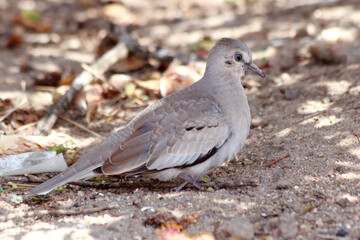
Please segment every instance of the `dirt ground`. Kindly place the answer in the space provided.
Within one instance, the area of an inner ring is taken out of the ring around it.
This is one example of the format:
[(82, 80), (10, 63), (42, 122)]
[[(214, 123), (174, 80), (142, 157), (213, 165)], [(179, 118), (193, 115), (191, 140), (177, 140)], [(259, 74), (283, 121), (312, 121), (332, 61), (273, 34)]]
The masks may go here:
[[(13, 190), (8, 183), (29, 184), (46, 180), (54, 174), (42, 174), (0, 178), (2, 190), (0, 194), (0, 239), (233, 239), (360, 239), (360, 143), (354, 134), (360, 133), (360, 1), (354, 0), (325, 1), (317, 0), (295, 1), (224, 1), (132, 1), (124, 0), (117, 22), (128, 27), (134, 37), (151, 50), (159, 46), (169, 54), (185, 62), (192, 58), (199, 58), (190, 47), (207, 37), (215, 41), (223, 37), (231, 37), (246, 42), (253, 52), (254, 62), (263, 67), (268, 78), (264, 80), (249, 74), (244, 81), (252, 115), (252, 123), (250, 134), (242, 151), (231, 163), (215, 169), (207, 175), (206, 191), (200, 191), (190, 185), (180, 192), (172, 192), (171, 188), (180, 183), (176, 181), (164, 183), (142, 177), (128, 178), (126, 182), (120, 178), (112, 178), (112, 182), (100, 182), (82, 181), (64, 186), (65, 190), (50, 193), (48, 199), (39, 205), (24, 197), (22, 204), (13, 202), (13, 195), (20, 196), (27, 190)], [(108, 20), (101, 15), (102, 8), (108, 1), (65, 1), (1, 0), (0, 5), (0, 99), (28, 96), (29, 101), (22, 114), (35, 116), (30, 122), (36, 122), (52, 103), (52, 92), (33, 89), (35, 81), (50, 72), (61, 72), (63, 77), (67, 74), (78, 74), (81, 70), (80, 62), (90, 64), (96, 59), (95, 49), (100, 40), (111, 28)], [(116, 127), (123, 125), (135, 114), (133, 109), (107, 121), (105, 111), (120, 106), (103, 104), (88, 128), (106, 137)], [(98, 141), (94, 137), (60, 118), (52, 131), (66, 133), (79, 140), (81, 152), (85, 152)], [(41, 14), (43, 25), (52, 24), (52, 30), (41, 32), (15, 23), (14, 17), (19, 15), (20, 9), (34, 9)], [(64, 115), (84, 125), (84, 114), (71, 107)], [(7, 134), (9, 121), (4, 120), (0, 126), (1, 134)], [(30, 134), (35, 128), (27, 128), (21, 134)], [(286, 157), (268, 167), (266, 165), (281, 157)], [(128, 73), (135, 75), (145, 70), (139, 69)], [(131, 104), (133, 100), (127, 97), (123, 100)], [(155, 98), (150, 95), (149, 103)]]

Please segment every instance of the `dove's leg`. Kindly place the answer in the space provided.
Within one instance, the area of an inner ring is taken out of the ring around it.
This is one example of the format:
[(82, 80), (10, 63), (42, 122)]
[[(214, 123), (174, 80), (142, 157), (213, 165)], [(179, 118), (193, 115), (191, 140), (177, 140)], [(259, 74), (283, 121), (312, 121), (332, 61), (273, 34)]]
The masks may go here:
[(180, 175), (179, 177), (183, 179), (184, 181), (184, 183), (183, 183), (177, 187), (173, 188), (173, 190), (177, 192), (179, 191), (185, 186), (189, 183), (193, 184), (194, 186), (200, 190), (204, 190), (206, 188), (202, 186), (198, 183), (199, 179), (198, 177), (193, 177), (186, 175)]

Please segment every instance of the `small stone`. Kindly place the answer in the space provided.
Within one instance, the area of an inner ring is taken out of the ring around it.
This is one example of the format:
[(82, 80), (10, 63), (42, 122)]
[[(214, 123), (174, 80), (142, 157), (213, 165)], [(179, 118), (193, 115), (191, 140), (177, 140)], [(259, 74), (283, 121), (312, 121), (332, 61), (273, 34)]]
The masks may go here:
[(322, 219), (317, 219), (315, 223), (317, 225), (315, 226), (321, 227), (325, 224), (323, 223)]
[(254, 128), (263, 127), (269, 124), (268, 123), (268, 122), (261, 118), (257, 116), (255, 117), (253, 117), (251, 121), (251, 128)]
[(279, 229), (283, 238), (286, 239), (295, 237), (298, 233), (298, 224), (294, 215), (286, 213), (280, 217), (280, 220)]
[(149, 206), (144, 206), (146, 207), (142, 207), (141, 210), (143, 212), (148, 211), (155, 212), (155, 209), (153, 207)]
[(273, 129), (273, 125), (272, 124), (268, 124), (268, 125), (264, 127), (264, 129), (269, 130)]
[(299, 229), (299, 231), (301, 235), (305, 235), (308, 231), (308, 229), (306, 225), (304, 224), (302, 224)]
[(279, 91), (283, 94), (283, 98), (286, 100), (294, 100), (298, 98), (300, 94), (299, 90), (295, 88), (284, 88)]
[(222, 222), (217, 232), (219, 239), (237, 238), (242, 239), (253, 239), (254, 237), (254, 230), (253, 225), (249, 220), (248, 218), (242, 217), (236, 217), (229, 219)]
[(348, 232), (343, 229), (340, 229), (336, 234), (336, 236), (340, 237), (344, 237), (348, 235)]
[(340, 50), (332, 45), (325, 42), (317, 42), (315, 43), (309, 47), (309, 52), (311, 56), (315, 59), (315, 61), (331, 64), (337, 63), (346, 62), (347, 58)]

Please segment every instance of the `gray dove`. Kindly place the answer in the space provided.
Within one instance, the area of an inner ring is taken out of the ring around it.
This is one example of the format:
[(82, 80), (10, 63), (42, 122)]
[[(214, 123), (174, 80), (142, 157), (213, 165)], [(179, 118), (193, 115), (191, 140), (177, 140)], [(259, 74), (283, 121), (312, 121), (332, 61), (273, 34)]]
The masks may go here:
[(76, 163), (60, 174), (29, 191), (29, 195), (41, 195), (46, 194), (55, 188), (71, 181), (92, 177), (98, 175), (122, 175), (127, 176), (144, 174), (163, 181), (167, 181), (179, 177), (186, 181), (174, 190), (180, 191), (188, 182), (200, 189), (204, 189), (197, 181), (199, 177), (206, 173), (211, 169), (231, 160), (240, 152), (249, 133), (251, 116), (247, 99), (241, 81), (245, 76), (247, 69), (263, 77), (266, 75), (252, 62), (252, 54), (250, 50), (244, 43), (228, 38), (223, 38), (212, 48), (208, 56), (206, 69), (203, 77), (193, 85), (159, 100), (142, 111), (123, 128), (114, 133), (79, 159)]

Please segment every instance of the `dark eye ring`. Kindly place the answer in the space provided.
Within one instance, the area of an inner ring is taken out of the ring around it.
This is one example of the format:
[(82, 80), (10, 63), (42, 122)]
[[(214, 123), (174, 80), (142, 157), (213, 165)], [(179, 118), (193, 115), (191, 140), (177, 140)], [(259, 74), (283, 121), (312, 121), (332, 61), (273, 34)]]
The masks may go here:
[(236, 52), (234, 56), (235, 61), (239, 62), (243, 60), (243, 55), (241, 53), (237, 52)]

